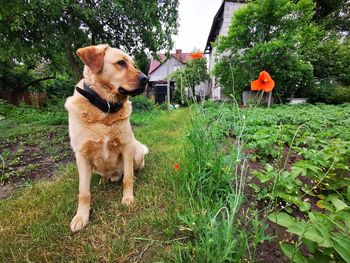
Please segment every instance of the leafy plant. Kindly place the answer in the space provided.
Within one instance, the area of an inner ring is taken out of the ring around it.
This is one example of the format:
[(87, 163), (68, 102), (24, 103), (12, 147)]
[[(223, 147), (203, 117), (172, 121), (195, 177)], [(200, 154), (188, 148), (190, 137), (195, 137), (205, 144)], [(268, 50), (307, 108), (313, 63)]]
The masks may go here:
[(281, 243), (281, 247), (286, 256), (288, 256), (291, 262), (316, 262), (320, 260), (323, 262), (327, 262), (334, 259), (338, 262), (350, 262), (350, 243), (349, 239), (350, 231), (350, 219), (349, 206), (335, 196), (330, 196), (325, 199), (331, 201), (331, 203), (324, 201), (323, 204), (328, 204), (323, 207), (327, 208), (330, 213), (326, 214), (311, 212), (308, 213), (308, 221), (302, 220), (298, 220), (288, 214), (281, 212), (276, 212), (269, 215), (268, 218), (273, 222), (287, 228), (287, 232), (297, 235), (308, 249), (308, 255), (303, 255), (297, 250), (300, 248), (285, 242)]
[[(213, 72), (224, 89), (225, 94), (234, 94), (239, 101), (242, 90), (249, 90), (249, 82), (255, 78), (261, 70), (267, 70), (275, 81), (277, 94), (283, 99), (293, 96), (303, 96), (303, 93), (313, 86), (313, 78), (312, 65), (303, 55), (303, 50), (307, 49), (314, 45), (317, 38), (318, 30), (316, 25), (312, 23), (313, 9), (313, 0), (306, 0), (294, 2), (287, 0), (261, 0), (250, 2), (235, 13), (227, 36), (220, 37), (216, 43), (217, 50), (220, 55)], [(235, 87), (234, 92), (231, 87)]]
[[(196, 96), (195, 86), (207, 80), (208, 76), (206, 64), (206, 59), (202, 57), (188, 61), (184, 67), (176, 70), (177, 71), (173, 72), (170, 78), (175, 81), (175, 100), (177, 97), (178, 103), (185, 104), (188, 98), (194, 99)], [(187, 87), (188, 94), (184, 94)]]

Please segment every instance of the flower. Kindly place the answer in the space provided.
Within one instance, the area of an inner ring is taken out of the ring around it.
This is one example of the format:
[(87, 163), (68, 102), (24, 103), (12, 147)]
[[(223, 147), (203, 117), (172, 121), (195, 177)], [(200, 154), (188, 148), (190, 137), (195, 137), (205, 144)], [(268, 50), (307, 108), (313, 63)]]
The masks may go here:
[(191, 54), (192, 59), (198, 59), (203, 58), (203, 54), (200, 52), (195, 52)]
[(271, 77), (268, 72), (264, 71), (260, 72), (258, 80), (251, 81), (251, 90), (253, 91), (257, 91), (262, 90), (265, 92), (271, 92), (275, 86), (275, 82), (274, 81)]
[(173, 166), (174, 171), (177, 172), (179, 169), (179, 163), (175, 163)]

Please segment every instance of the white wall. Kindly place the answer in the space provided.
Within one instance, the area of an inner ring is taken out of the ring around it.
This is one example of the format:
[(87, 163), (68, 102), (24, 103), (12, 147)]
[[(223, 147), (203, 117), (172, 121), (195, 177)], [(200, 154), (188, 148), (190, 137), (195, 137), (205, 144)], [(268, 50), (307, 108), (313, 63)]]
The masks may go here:
[(169, 66), (169, 75), (177, 69), (182, 67), (185, 65), (173, 57), (172, 56), (170, 60), (168, 60), (161, 65), (153, 72), (152, 72), (150, 77), (150, 81), (154, 81), (167, 80), (168, 72), (168, 64)]
[[(226, 2), (225, 4), (223, 18), (223, 22), (221, 27), (220, 30), (219, 36), (225, 36), (228, 34), (230, 26), (234, 12), (238, 10), (244, 6), (245, 5), (244, 3)], [(212, 97), (215, 99), (222, 99), (223, 93), (222, 95), (221, 88), (216, 85), (216, 80), (214, 76), (212, 76), (210, 86), (211, 84), (211, 89)], [(217, 59), (216, 50), (214, 46), (209, 56), (209, 72), (211, 73), (212, 70), (215, 64), (215, 60)]]
[(221, 27), (219, 35), (227, 36), (229, 29), (232, 19), (234, 12), (238, 10), (246, 4), (241, 3), (227, 2), (225, 4), (222, 27)]

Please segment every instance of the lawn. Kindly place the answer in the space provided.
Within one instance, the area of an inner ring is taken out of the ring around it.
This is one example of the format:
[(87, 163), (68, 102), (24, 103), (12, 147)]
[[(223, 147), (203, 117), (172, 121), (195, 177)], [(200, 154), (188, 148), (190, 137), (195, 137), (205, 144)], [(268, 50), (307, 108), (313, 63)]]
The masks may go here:
[[(86, 262), (237, 262), (243, 260), (250, 262), (349, 262), (350, 254), (350, 186), (350, 105), (304, 105), (300, 106), (278, 105), (271, 108), (240, 108), (233, 104), (209, 103), (169, 112), (154, 109), (146, 112), (136, 111), (132, 120), (136, 137), (150, 148), (145, 168), (137, 177), (135, 190), (136, 204), (132, 209), (121, 206), (122, 184), (101, 183), (97, 175), (92, 179), (93, 209), (91, 220), (85, 229), (75, 235), (70, 232), (69, 223), (76, 209), (77, 173), (68, 144), (65, 115), (63, 111), (51, 111), (50, 118), (47, 111), (15, 109), (21, 111), (20, 122), (15, 117), (14, 109), (8, 110), (0, 124), (0, 130), (4, 132), (0, 140), (5, 147), (0, 152), (5, 161), (5, 170), (2, 174), (3, 187), (14, 184), (18, 190), (11, 191), (8, 197), (0, 201), (0, 261), (57, 262), (77, 261)], [(16, 157), (30, 156), (29, 152), (39, 152), (37, 159), (20, 160), (21, 164), (16, 164)], [(50, 159), (53, 164), (48, 172), (40, 168), (44, 158)], [(45, 175), (52, 173), (51, 180), (42, 180), (46, 175), (33, 176), (44, 171)], [(26, 169), (24, 173), (18, 173), (19, 167)]]
[[(101, 184), (98, 176), (94, 176), (92, 181), (93, 209), (91, 220), (87, 228), (75, 235), (70, 232), (69, 223), (75, 212), (78, 180), (76, 166), (68, 163), (74, 160), (68, 150), (61, 150), (70, 155), (68, 160), (56, 168), (55, 179), (49, 181), (31, 182), (23, 175), (16, 175), (26, 183), (18, 186), (18, 180), (11, 178), (2, 178), (6, 187), (10, 182), (17, 183), (19, 190), (11, 193), (11, 198), (0, 200), (0, 262), (45, 262), (66, 262), (70, 261), (93, 262), (151, 262), (155, 260), (168, 261), (174, 256), (174, 248), (184, 238), (177, 230), (177, 210), (174, 186), (172, 179), (173, 165), (180, 158), (185, 124), (189, 119), (189, 111), (185, 109), (168, 113), (160, 112), (144, 113), (146, 121), (138, 121), (140, 116), (135, 115), (135, 136), (149, 147), (151, 153), (147, 156), (146, 167), (137, 177), (135, 189), (136, 204), (131, 210), (121, 206), (122, 190), (121, 184), (108, 183)], [(45, 150), (61, 148), (67, 143), (67, 127), (60, 123), (59, 130), (56, 123), (36, 123), (23, 127), (17, 123), (19, 129), (14, 131), (13, 126), (17, 121), (8, 114), (2, 127), (3, 131), (7, 129), (4, 125), (11, 127), (5, 139), (4, 133), (1, 143), (8, 142), (13, 145), (22, 143), (23, 152), (19, 151), (17, 145), (13, 152), (17, 156), (27, 156), (27, 147), (36, 147), (35, 152), (50, 159)], [(7, 154), (5, 161), (5, 168), (8, 160), (12, 165), (13, 159), (11, 154)], [(62, 145), (56, 147), (55, 140), (60, 140)], [(65, 116), (64, 111), (56, 114)], [(61, 156), (59, 152), (52, 156)], [(41, 147), (40, 143), (48, 144)], [(41, 114), (35, 111), (34, 115)], [(44, 170), (38, 170), (40, 174)], [(61, 162), (57, 159), (56, 164)]]

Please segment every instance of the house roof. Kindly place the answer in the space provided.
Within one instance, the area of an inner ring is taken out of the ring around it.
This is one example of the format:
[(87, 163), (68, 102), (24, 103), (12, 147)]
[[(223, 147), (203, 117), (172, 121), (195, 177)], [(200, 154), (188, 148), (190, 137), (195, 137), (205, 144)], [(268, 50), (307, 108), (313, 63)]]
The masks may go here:
[[(150, 75), (151, 74), (162, 64), (167, 60), (166, 54), (160, 54), (159, 56), (161, 61), (160, 61), (153, 59), (151, 61), (149, 70), (148, 74)], [(192, 60), (193, 59), (191, 55), (194, 53), (182, 53), (181, 51), (176, 53), (173, 53), (169, 54), (180, 62), (184, 64), (188, 61)], [(204, 53), (203, 56), (204, 58)]]
[(204, 51), (205, 54), (211, 53), (212, 47), (211, 43), (215, 41), (217, 36), (220, 32), (221, 27), (223, 22), (223, 18), (225, 3), (228, 2), (244, 3), (247, 1), (243, 0), (223, 0), (221, 5), (213, 20), (212, 26), (208, 37), (207, 42)]

